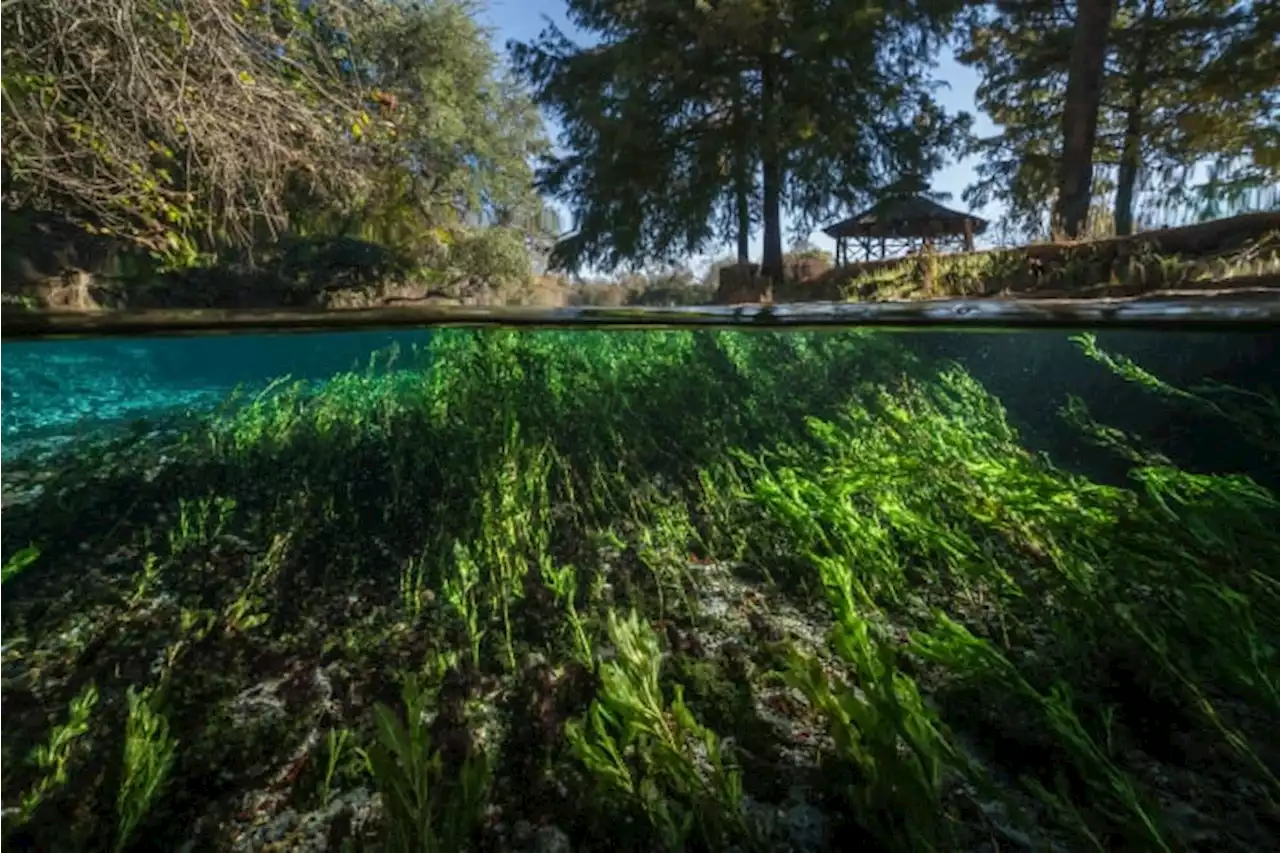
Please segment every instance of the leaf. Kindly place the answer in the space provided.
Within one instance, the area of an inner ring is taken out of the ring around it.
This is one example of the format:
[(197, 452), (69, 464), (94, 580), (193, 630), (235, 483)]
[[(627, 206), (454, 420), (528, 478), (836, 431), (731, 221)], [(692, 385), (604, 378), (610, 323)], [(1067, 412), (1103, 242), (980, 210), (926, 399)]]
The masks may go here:
[(6, 561), (0, 571), (0, 583), (7, 581), (29, 567), (39, 558), (41, 551), (37, 545), (30, 544), (17, 552)]

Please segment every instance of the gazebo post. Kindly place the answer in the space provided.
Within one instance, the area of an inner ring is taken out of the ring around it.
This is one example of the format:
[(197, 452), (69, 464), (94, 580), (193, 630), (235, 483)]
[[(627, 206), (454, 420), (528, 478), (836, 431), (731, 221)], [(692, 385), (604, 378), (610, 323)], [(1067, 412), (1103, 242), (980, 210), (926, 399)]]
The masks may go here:
[(974, 240), (972, 219), (965, 216), (964, 223), (964, 231), (963, 235), (964, 241), (964, 252), (974, 252)]

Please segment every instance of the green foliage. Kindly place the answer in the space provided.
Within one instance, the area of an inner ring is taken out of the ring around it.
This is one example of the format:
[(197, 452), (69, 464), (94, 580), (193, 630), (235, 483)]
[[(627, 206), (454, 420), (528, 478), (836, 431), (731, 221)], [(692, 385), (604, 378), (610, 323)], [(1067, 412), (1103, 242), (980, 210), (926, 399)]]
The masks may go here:
[[(1206, 212), (1227, 216), (1258, 188), (1274, 185), (1280, 169), (1275, 78), (1257, 69), (1275, 67), (1274, 13), (1263, 4), (1222, 0), (1122, 0), (1114, 18), (1093, 162), (1098, 169), (1094, 195), (1114, 195), (1116, 222), (1129, 218), (1139, 201), (1151, 221), (1170, 216), (1180, 219)], [(965, 191), (965, 200), (976, 206), (1003, 201), (1012, 227), (1031, 237), (1045, 237), (1061, 154), (1061, 119), (1073, 18), (1070, 4), (1038, 0), (1014, 4), (982, 4), (971, 9), (959, 39), (957, 57), (981, 73), (976, 104), (991, 116), (998, 132), (974, 142), (970, 150), (979, 157), (977, 182)], [(1209, 168), (1209, 180), (1198, 184), (1197, 169)]]
[(492, 227), (483, 229), (472, 229), (459, 233), (450, 246), (447, 256), (446, 274), (453, 282), (466, 282), (471, 285), (498, 288), (528, 280), (532, 272), (526, 232), (511, 227)]
[(376, 782), (389, 816), (387, 849), (393, 853), (441, 853), (471, 849), (471, 839), (487, 789), (490, 771), (487, 758), (482, 754), (468, 755), (457, 770), (457, 779), (448, 778), (439, 753), (433, 750), (426, 718), (431, 699), (423, 690), (416, 676), (409, 675), (403, 687), (406, 722), (402, 723), (392, 710), (380, 704), (375, 709), (377, 724), (377, 742), (364, 751), (367, 766)]
[(1280, 459), (1280, 438), (1275, 425), (1280, 422), (1280, 396), (1266, 392), (1247, 392), (1217, 383), (1189, 390), (1176, 387), (1162, 380), (1126, 357), (1105, 352), (1098, 346), (1094, 334), (1084, 334), (1072, 337), (1087, 357), (1101, 364), (1114, 374), (1156, 396), (1194, 407), (1229, 422), (1238, 429), (1241, 436), (1252, 443), (1269, 458)]
[(542, 235), (546, 225), (541, 202), (533, 191), (531, 162), (547, 148), (541, 120), (529, 97), (501, 70), (498, 57), (468, 2), (437, 0), (411, 5), (385, 0), (377, 0), (361, 11), (361, 20), (352, 23), (352, 40), (360, 52), (359, 64), (372, 82), (385, 132), (367, 142), (376, 149), (374, 179), (351, 210), (342, 211), (332, 223), (358, 232), (363, 238), (415, 253), (428, 273), (450, 285), (471, 278), (492, 285), (529, 277), (527, 240)]
[[(4, 22), (4, 106), (6, 191), (12, 203), (53, 210), (93, 230), (145, 248), (164, 266), (191, 264), (218, 242), (250, 245), (262, 232), (275, 233), (286, 220), (286, 187), (304, 180), (318, 196), (340, 195), (361, 179), (350, 141), (338, 132), (359, 109), (359, 91), (336, 76), (318, 35), (319, 7), (291, 2), (244, 5), (198, 0), (174, 9), (165, 4), (57, 0), (49, 3), (17, 2), (7, 7)], [(269, 38), (278, 50), (262, 51), (256, 44)]]
[[(915, 639), (915, 649), (926, 657), (945, 664), (957, 672), (991, 677), (1028, 698), (1041, 709), (1047, 723), (1067, 749), (1090, 788), (1094, 808), (1122, 827), (1133, 842), (1145, 849), (1168, 851), (1169, 847), (1156, 825), (1153, 808), (1137, 790), (1132, 779), (1111, 760), (1111, 709), (1104, 709), (1102, 718), (1106, 736), (1104, 741), (1095, 739), (1076, 712), (1070, 687), (1059, 681), (1042, 694), (1025, 681), (1014, 666), (988, 642), (976, 638), (963, 627), (940, 613), (937, 635), (919, 634)], [(1108, 849), (1101, 832), (1085, 817), (1080, 804), (1073, 802), (1064, 774), (1060, 772), (1054, 778), (1055, 792), (1036, 780), (1024, 780), (1030, 789), (1056, 811), (1090, 846), (1099, 851)]]
[(892, 648), (871, 638), (869, 622), (852, 613), (842, 616), (835, 629), (840, 656), (850, 665), (857, 689), (832, 684), (817, 658), (793, 654), (786, 676), (788, 683), (802, 693), (824, 716), (835, 743), (836, 756), (857, 768), (858, 780), (846, 793), (857, 819), (886, 849), (917, 850), (953, 850), (948, 823), (954, 820), (942, 802), (944, 772), (956, 759), (933, 712), (927, 707), (914, 680), (899, 671)]
[[(782, 448), (774, 459), (753, 462), (755, 497), (786, 536), (781, 552), (801, 555), (822, 579), (836, 618), (834, 645), (854, 675), (858, 693), (834, 691), (813, 661), (794, 663), (791, 678), (828, 717), (840, 754), (860, 770), (851, 796), (861, 822), (886, 839), (917, 831), (916, 845), (944, 848), (938, 793), (942, 770), (950, 765), (985, 786), (983, 773), (952, 748), (880, 634), (886, 613), (900, 620), (916, 601), (944, 588), (951, 609), (994, 595), (996, 612), (968, 623), (987, 635), (978, 641), (950, 615), (939, 613), (937, 634), (923, 622), (914, 649), (955, 677), (1002, 685), (1037, 711), (1088, 786), (1088, 797), (1075, 793), (1064, 777), (1028, 778), (1027, 786), (1097, 850), (1116, 832), (1145, 850), (1169, 847), (1147, 791), (1118, 765), (1110, 735), (1085, 718), (1064, 677), (1090, 682), (1089, 661), (1098, 649), (1146, 648), (1149, 662), (1256, 777), (1273, 787), (1276, 781), (1246, 737), (1218, 712), (1215, 695), (1247, 696), (1261, 707), (1275, 707), (1275, 625), (1270, 614), (1277, 601), (1268, 555), (1280, 552), (1271, 524), (1280, 508), (1275, 497), (1246, 478), (1196, 475), (1150, 464), (1150, 456), (1134, 453), (1138, 493), (1098, 487), (1044, 465), (1020, 450), (1002, 412), (964, 373), (942, 373), (936, 386), (879, 395), (845, 412), (838, 422), (811, 421), (812, 444)], [(1063, 643), (1049, 666), (1013, 662), (991, 646), (1016, 647), (1031, 620), (1047, 620)], [(1087, 336), (1080, 340), (1091, 356), (1142, 386), (1169, 393), (1175, 390), (1129, 360), (1105, 353)], [(885, 820), (887, 804), (914, 816), (904, 828)], [(1257, 551), (1240, 551), (1246, 537)]]
[(481, 627), (479, 605), (477, 599), (477, 589), (480, 583), (480, 571), (467, 546), (460, 542), (455, 542), (453, 549), (453, 564), (455, 568), (455, 576), (444, 579), (443, 594), (445, 599), (464, 623), (470, 644), (472, 666), (479, 667), (481, 643), (486, 630)]
[(332, 796), (332, 784), (343, 755), (343, 751), (352, 733), (347, 729), (335, 729), (331, 728), (327, 735), (327, 744), (325, 772), (322, 783), (321, 792), (321, 804), (326, 806)]
[[(578, 46), (552, 25), (535, 43), (512, 45), (516, 67), (533, 83), (538, 102), (564, 126), (566, 155), (552, 158), (539, 177), (540, 187), (572, 208), (577, 230), (557, 246), (551, 263), (565, 269), (676, 260), (698, 253), (736, 228), (745, 201), (747, 225), (758, 215), (766, 222), (766, 254), (782, 254), (778, 217), (784, 204), (806, 229), (837, 204), (865, 205), (868, 197), (907, 173), (929, 172), (967, 125), (967, 118), (947, 117), (932, 97), (926, 59), (959, 4), (937, 3), (909, 11), (868, 3), (734, 1), (714, 4), (650, 3), (638, 9), (571, 1), (567, 15), (576, 27), (601, 39), (590, 48)], [(744, 197), (755, 185), (756, 163), (763, 164), (764, 203)]]
[[(463, 849), (493, 842), (474, 818), (491, 760), (502, 762), (496, 804), (513, 819), (558, 783), (556, 825), (590, 827), (589, 845), (749, 846), (792, 778), (771, 771), (783, 750), (816, 749), (823, 761), (818, 793), (840, 795), (841, 831), (886, 848), (956, 850), (999, 830), (1086, 849), (1190, 849), (1200, 832), (1166, 810), (1172, 777), (1193, 776), (1213, 796), (1261, 812), (1277, 795), (1269, 735), (1280, 712), (1276, 667), (1280, 635), (1280, 500), (1246, 476), (1185, 472), (1138, 437), (1095, 422), (1084, 404), (1070, 405), (1070, 423), (1124, 455), (1132, 471), (1127, 485), (1099, 485), (1028, 451), (1000, 402), (959, 366), (910, 357), (907, 338), (866, 332), (486, 332), (438, 329), (424, 348), (398, 351), (322, 385), (283, 381), (237, 408), (194, 422), (159, 447), (136, 441), (74, 451), (33, 504), (6, 507), (6, 537), (42, 543), (41, 578), (74, 577), (78, 596), (5, 600), (6, 633), (35, 638), (31, 652), (6, 643), (5, 666), (23, 658), (39, 686), (51, 651), (80, 655), (90, 642), (101, 667), (127, 669), (147, 642), (162, 656), (168, 694), (229, 707), (274, 658), (288, 668), (303, 650), (323, 649), (350, 689), (369, 696), (415, 669), (442, 686), (434, 703), (416, 678), (405, 682), (405, 717), (380, 706), (367, 762), (382, 793), (393, 849)], [(1276, 420), (1265, 392), (1177, 386), (1152, 369), (1081, 336), (1081, 367), (1124, 377), (1139, 400), (1223, 417), (1259, 448), (1273, 447)], [(312, 754), (316, 786), (326, 798), (347, 781), (340, 721), (303, 713), (254, 730), (279, 766), (317, 725), (331, 737)], [(101, 739), (54, 736), (70, 784), (61, 797), (98, 796), (75, 750), (102, 752)], [(221, 716), (211, 729), (209, 771), (237, 770), (247, 743)], [(137, 549), (140, 583), (85, 571), (84, 540), (94, 554)], [(4, 781), (49, 791), (40, 815), (58, 812), (55, 757)], [(462, 759), (452, 738), (466, 720), (498, 710), (483, 733), (485, 758)], [(1267, 830), (1206, 815), (1223, 849), (1243, 848)], [(21, 714), (5, 747), (46, 738), (44, 714)], [(30, 826), (43, 844), (72, 850), (61, 825)], [(124, 505), (106, 533), (83, 526), (99, 507)], [(85, 837), (110, 838), (96, 813), (75, 819)], [(514, 684), (534, 688), (535, 701), (493, 702)], [(228, 673), (185, 664), (225, 650)], [(660, 626), (678, 665), (666, 666)], [(1200, 750), (1168, 749), (1192, 737)]]
[(632, 611), (625, 619), (609, 612), (608, 634), (616, 649), (617, 659), (600, 663), (601, 690), (584, 721), (570, 721), (565, 733), (576, 756), (582, 761), (605, 788), (608, 796), (640, 803), (664, 850), (684, 850), (695, 836), (710, 849), (720, 849), (748, 834), (741, 806), (742, 791), (740, 775), (714, 731), (700, 725), (684, 703), (682, 685), (676, 685), (674, 699), (667, 705), (660, 685), (661, 651), (656, 634)]
[(16, 552), (5, 561), (3, 567), (0, 571), (0, 584), (19, 574), (28, 568), (38, 560), (41, 552), (39, 547), (34, 544), (30, 544)]
[(565, 607), (568, 621), (573, 634), (575, 651), (582, 663), (592, 665), (594, 661), (593, 648), (575, 603), (577, 591), (577, 574), (574, 567), (568, 565), (556, 568), (549, 557), (544, 556), (541, 567), (541, 572), (543, 580)]
[[(227, 4), (202, 0), (172, 10), (164, 4), (61, 0), (39, 4), (23, 0), (5, 8), (3, 105), (6, 123), (13, 126), (3, 150), (8, 202), (15, 206), (42, 209), (150, 255), (152, 275), (246, 258), (298, 287), (346, 262), (340, 258), (273, 259), (283, 235), (287, 249), (356, 236), (384, 248), (393, 258), (360, 260), (371, 276), (406, 278), (415, 274), (462, 289), (522, 281), (530, 275), (527, 242), (542, 239), (553, 224), (532, 188), (532, 161), (547, 145), (538, 113), (525, 93), (506, 75), (469, 2), (441, 0), (410, 4), (390, 0)], [(138, 61), (135, 44), (151, 45)]]
[(980, 156), (975, 169), (979, 180), (965, 191), (965, 202), (980, 207), (996, 200), (1005, 202), (1011, 222), (1029, 234), (1043, 233), (1047, 205), (1056, 188), (1056, 168), (1061, 156), (1061, 103), (1064, 96), (1066, 59), (1070, 51), (1071, 21), (1060, 3), (1038, 1), (998, 10), (993, 7), (977, 7), (966, 17), (966, 26), (960, 31), (958, 60), (981, 69), (982, 78), (976, 93), (976, 104), (989, 114), (1001, 133), (972, 142), (972, 150)]
[(42, 775), (34, 788), (23, 793), (18, 818), (18, 824), (26, 823), (43, 801), (68, 782), (70, 766), (80, 739), (88, 732), (90, 717), (100, 696), (94, 683), (88, 683), (70, 702), (67, 722), (53, 727), (47, 742), (36, 747), (30, 758)]
[(151, 689), (138, 692), (129, 687), (126, 694), (128, 705), (128, 717), (125, 738), (122, 779), (116, 802), (118, 821), (114, 850), (118, 852), (126, 850), (140, 823), (152, 807), (173, 766), (177, 743), (170, 735), (167, 719), (151, 707), (153, 695)]

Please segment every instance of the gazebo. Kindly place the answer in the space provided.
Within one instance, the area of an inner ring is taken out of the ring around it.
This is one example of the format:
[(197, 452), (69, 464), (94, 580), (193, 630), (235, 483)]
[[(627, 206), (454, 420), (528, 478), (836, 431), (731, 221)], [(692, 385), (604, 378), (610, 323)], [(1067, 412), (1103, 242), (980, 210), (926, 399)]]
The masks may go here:
[(868, 210), (824, 229), (824, 233), (836, 241), (836, 265), (849, 264), (849, 240), (858, 240), (865, 260), (873, 260), (878, 242), (878, 258), (907, 253), (920, 245), (955, 250), (973, 251), (974, 236), (984, 232), (989, 223), (981, 218), (952, 210), (923, 196), (898, 196), (883, 200)]

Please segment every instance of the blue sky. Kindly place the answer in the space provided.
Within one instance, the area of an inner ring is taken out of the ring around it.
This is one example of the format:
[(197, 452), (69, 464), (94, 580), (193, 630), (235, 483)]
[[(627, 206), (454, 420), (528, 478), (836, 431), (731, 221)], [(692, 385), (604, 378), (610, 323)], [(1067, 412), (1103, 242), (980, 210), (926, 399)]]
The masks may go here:
[[(508, 40), (530, 41), (534, 39), (545, 26), (544, 18), (549, 18), (574, 39), (584, 41), (581, 33), (570, 27), (565, 18), (565, 0), (489, 0), (480, 16), (482, 21), (493, 30), (495, 42), (505, 55), (505, 45)], [(975, 131), (982, 136), (992, 133), (993, 127), (985, 115), (978, 112), (974, 105), (974, 95), (979, 80), (975, 72), (956, 63), (950, 53), (939, 56), (938, 77), (950, 84), (950, 89), (943, 89), (938, 96), (949, 111), (966, 111), (976, 116)], [(948, 205), (959, 209), (965, 208), (960, 193), (974, 179), (973, 162), (960, 161), (947, 166), (933, 177), (933, 190), (952, 194)], [(830, 251), (834, 249), (833, 242), (818, 230), (809, 236), (811, 244)], [(1001, 212), (997, 206), (971, 211), (992, 220), (998, 218)], [(760, 252), (760, 236), (758, 232), (753, 237), (751, 250), (753, 258), (758, 260)], [(712, 253), (721, 256), (732, 252), (732, 245), (726, 241), (722, 251)], [(790, 238), (789, 223), (784, 223), (784, 241)], [(558, 131), (553, 122), (547, 127), (553, 135)], [(567, 225), (572, 221), (566, 209), (563, 214)]]

